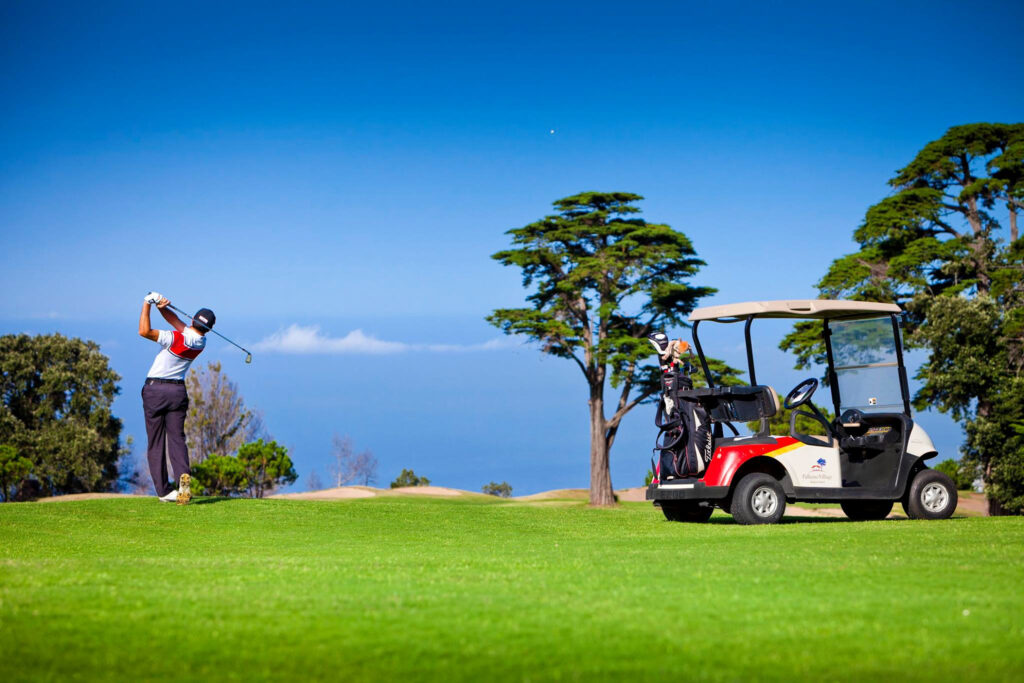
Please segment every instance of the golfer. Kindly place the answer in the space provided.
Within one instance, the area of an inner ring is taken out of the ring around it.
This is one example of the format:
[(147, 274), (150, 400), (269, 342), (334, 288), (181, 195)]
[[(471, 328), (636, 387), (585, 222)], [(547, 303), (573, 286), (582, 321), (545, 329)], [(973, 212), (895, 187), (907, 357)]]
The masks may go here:
[[(155, 292), (150, 292), (144, 299), (139, 324), (139, 335), (160, 344), (163, 348), (157, 355), (148, 373), (142, 392), (142, 398), (148, 439), (147, 456), (151, 475), (159, 501), (183, 504), (190, 502), (190, 466), (184, 431), (184, 425), (189, 403), (184, 379), (191, 363), (205, 348), (205, 335), (215, 324), (215, 316), (211, 310), (202, 307), (194, 316), (192, 325), (187, 327), (173, 312), (167, 309), (171, 301)], [(150, 322), (150, 310), (153, 303), (173, 330), (152, 330)], [(178, 487), (169, 484), (164, 444)]]

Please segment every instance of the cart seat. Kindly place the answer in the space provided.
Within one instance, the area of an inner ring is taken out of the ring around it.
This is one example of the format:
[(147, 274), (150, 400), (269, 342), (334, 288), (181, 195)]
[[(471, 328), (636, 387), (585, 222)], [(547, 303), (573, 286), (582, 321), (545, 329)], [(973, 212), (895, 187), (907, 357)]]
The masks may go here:
[(761, 421), (757, 436), (768, 436), (768, 419), (779, 413), (781, 409), (778, 395), (772, 387), (765, 385), (755, 385), (753, 386), (737, 386), (694, 389), (691, 393), (705, 408), (712, 419), (718, 422), (742, 422)]

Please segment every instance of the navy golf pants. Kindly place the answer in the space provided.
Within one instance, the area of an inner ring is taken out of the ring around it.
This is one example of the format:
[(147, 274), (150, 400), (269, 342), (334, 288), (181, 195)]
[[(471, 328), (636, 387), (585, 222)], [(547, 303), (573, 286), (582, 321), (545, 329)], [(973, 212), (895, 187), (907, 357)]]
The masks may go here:
[(151, 475), (158, 496), (164, 496), (177, 488), (177, 484), (169, 485), (165, 451), (170, 460), (175, 482), (185, 473), (190, 473), (189, 460), (184, 431), (184, 425), (189, 403), (187, 392), (184, 384), (162, 383), (147, 379), (142, 391), (142, 398), (148, 438), (147, 457)]

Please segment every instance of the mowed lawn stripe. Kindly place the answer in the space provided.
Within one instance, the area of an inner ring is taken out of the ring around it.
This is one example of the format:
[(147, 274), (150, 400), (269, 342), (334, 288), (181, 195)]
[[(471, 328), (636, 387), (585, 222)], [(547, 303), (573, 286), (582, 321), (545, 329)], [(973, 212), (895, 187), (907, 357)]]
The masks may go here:
[(274, 677), (372, 679), (650, 679), (668, 676), (697, 680), (800, 679), (853, 680), (875, 675), (922, 679), (1012, 680), (1024, 673), (1024, 601), (1019, 586), (1024, 576), (1024, 519), (977, 518), (925, 523), (903, 520), (861, 523), (815, 518), (768, 527), (740, 527), (723, 515), (704, 525), (669, 524), (649, 504), (625, 504), (615, 509), (445, 499), (389, 498), (330, 502), (273, 500), (207, 500), (184, 508), (131, 499), (0, 506), (0, 678), (11, 680), (77, 677), (91, 679), (209, 677), (243, 679)]

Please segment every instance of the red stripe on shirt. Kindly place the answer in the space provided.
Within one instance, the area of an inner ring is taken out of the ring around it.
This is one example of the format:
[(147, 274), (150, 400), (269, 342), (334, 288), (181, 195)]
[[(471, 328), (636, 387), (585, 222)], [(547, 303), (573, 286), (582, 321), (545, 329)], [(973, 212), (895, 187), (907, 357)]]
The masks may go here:
[(180, 358), (188, 360), (194, 360), (201, 353), (202, 349), (194, 349), (185, 345), (184, 335), (179, 331), (172, 331), (172, 343), (168, 349), (170, 353)]

